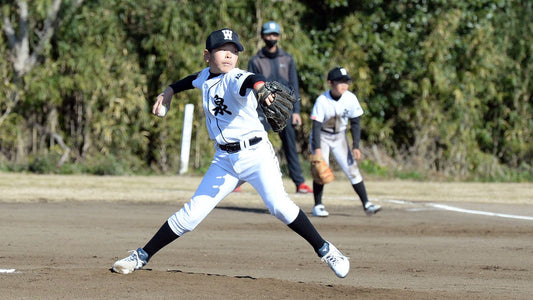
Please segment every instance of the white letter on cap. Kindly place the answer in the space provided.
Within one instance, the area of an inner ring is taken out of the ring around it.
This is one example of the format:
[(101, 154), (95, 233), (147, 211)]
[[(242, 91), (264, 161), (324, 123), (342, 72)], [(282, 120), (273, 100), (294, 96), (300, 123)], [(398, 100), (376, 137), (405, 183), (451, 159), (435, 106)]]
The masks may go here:
[(227, 40), (232, 40), (232, 35), (234, 33), (230, 30), (222, 30), (223, 36), (224, 34), (224, 39)]

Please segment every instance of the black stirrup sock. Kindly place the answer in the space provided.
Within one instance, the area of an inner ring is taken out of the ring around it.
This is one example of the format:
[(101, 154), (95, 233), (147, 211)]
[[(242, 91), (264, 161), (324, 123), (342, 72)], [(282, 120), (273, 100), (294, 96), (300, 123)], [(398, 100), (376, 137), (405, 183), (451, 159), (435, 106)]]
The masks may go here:
[(324, 245), (325, 241), (320, 235), (316, 229), (302, 210), (301, 209), (296, 219), (292, 223), (288, 224), (288, 227), (305, 239), (314, 249), (317, 254), (319, 254), (319, 249)]
[(352, 184), (353, 188), (359, 197), (363, 205), (363, 207), (366, 207), (366, 203), (368, 202), (368, 199), (365, 186), (363, 181), (362, 181), (358, 183), (353, 185)]
[(322, 204), (322, 198), (324, 186), (325, 185), (319, 184), (313, 181), (313, 192), (314, 196), (315, 206), (321, 204)]
[(152, 238), (143, 248), (148, 254), (150, 258), (161, 249), (178, 238), (179, 236), (173, 232), (168, 223), (169, 222), (165, 222), (158, 231)]

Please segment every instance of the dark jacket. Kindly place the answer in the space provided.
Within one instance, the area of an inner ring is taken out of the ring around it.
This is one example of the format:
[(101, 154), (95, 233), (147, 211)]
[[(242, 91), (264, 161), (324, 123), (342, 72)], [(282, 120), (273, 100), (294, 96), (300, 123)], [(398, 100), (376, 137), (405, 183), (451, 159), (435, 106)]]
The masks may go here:
[[(272, 54), (270, 53), (264, 48), (258, 51), (250, 60), (248, 64), (248, 71), (255, 73), (264, 75), (267, 81), (277, 81), (293, 89), (295, 93), (296, 98), (300, 100), (298, 80), (295, 63), (292, 56), (278, 47), (276, 53)], [(294, 104), (293, 113), (300, 113), (301, 109), (300, 101), (298, 101)]]

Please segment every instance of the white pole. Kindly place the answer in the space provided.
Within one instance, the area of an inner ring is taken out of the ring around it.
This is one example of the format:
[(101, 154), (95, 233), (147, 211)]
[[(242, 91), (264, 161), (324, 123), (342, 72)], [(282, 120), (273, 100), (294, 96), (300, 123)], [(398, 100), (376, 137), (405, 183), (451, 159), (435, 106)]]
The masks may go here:
[(183, 128), (182, 139), (179, 174), (183, 174), (187, 172), (188, 168), (190, 149), (191, 138), (192, 132), (192, 124), (193, 120), (194, 104), (186, 104), (185, 107)]

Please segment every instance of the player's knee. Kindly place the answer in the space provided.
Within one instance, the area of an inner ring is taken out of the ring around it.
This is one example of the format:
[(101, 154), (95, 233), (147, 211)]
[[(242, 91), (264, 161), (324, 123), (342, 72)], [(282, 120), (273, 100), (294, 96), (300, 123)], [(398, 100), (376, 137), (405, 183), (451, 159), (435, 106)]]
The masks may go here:
[(347, 175), (348, 175), (349, 181), (350, 179), (351, 184), (355, 184), (359, 183), (363, 181), (363, 178), (359, 170), (360, 169), (355, 169), (357, 170), (350, 170)]
[(350, 181), (352, 185), (357, 184), (363, 181), (363, 177), (362, 176), (358, 176), (356, 177), (350, 178)]
[(178, 212), (169, 218), (168, 217), (167, 222), (174, 233), (175, 233), (179, 236), (181, 236), (188, 232), (192, 231), (196, 226), (191, 226), (186, 221), (185, 223), (183, 219), (179, 219), (177, 216)]
[(297, 205), (290, 201), (290, 204), (286, 204), (279, 206), (275, 207), (277, 206), (269, 207), (269, 209), (270, 213), (285, 224), (286, 225), (290, 224), (291, 223), (295, 220), (299, 213), (300, 209)]
[(174, 214), (167, 220), (171, 228), (174, 232), (180, 236), (195, 229), (206, 216), (210, 210), (203, 211), (198, 209), (192, 211), (190, 203), (187, 203), (178, 211)]

